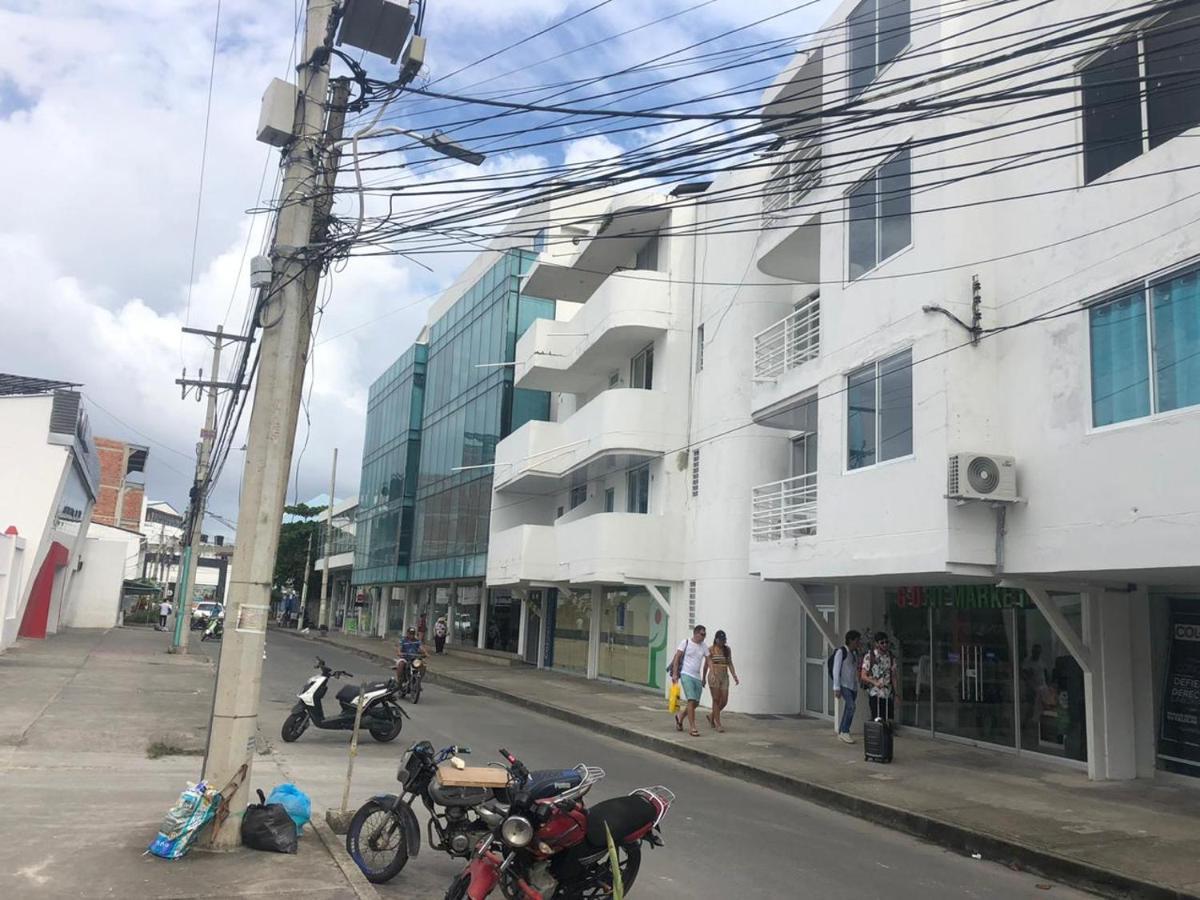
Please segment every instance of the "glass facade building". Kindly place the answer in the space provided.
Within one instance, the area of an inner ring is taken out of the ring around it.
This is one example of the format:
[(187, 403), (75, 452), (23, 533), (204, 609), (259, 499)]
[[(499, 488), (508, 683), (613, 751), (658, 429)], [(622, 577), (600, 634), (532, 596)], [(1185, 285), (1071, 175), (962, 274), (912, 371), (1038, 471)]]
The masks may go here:
[(481, 608), (489, 599), (484, 589), (495, 449), (500, 440), (529, 420), (549, 420), (550, 394), (514, 388), (515, 343), (535, 319), (555, 317), (555, 301), (522, 296), (519, 281), (537, 256), (529, 251), (515, 250), (506, 252), (429, 326), (426, 343), (414, 344), (370, 389), (360, 491), (360, 510), (353, 580), (356, 585), (408, 585), (404, 603), (412, 607), (413, 617), (429, 634), (437, 617), (454, 615), (447, 625), (451, 643), (474, 643), (478, 640)]

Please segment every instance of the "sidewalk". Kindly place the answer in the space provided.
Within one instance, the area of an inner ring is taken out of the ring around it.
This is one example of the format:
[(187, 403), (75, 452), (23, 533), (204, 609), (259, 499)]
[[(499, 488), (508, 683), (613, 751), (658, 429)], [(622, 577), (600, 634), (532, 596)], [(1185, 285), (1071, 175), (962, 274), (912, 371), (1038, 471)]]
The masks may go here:
[[(193, 643), (191, 656), (168, 656), (165, 635), (145, 627), (108, 630), (70, 630), (43, 641), (24, 641), (0, 656), (0, 883), (0, 896), (27, 898), (215, 898), (283, 896), (305, 900), (366, 900), (377, 895), (355, 869), (347, 875), (322, 839), (307, 828), (296, 856), (250, 851), (216, 854), (195, 849), (175, 863), (144, 855), (164, 815), (186, 785), (199, 777), (212, 699), (215, 647)], [(269, 788), (285, 780), (270, 755), (256, 758), (252, 787)]]
[[(886, 767), (865, 764), (860, 743), (850, 747), (834, 740), (831, 724), (822, 720), (725, 714), (727, 733), (719, 736), (704, 726), (699, 740), (676, 732), (663, 702), (651, 694), (611, 684), (523, 667), (500, 666), (453, 653), (431, 660), (428, 677), (433, 682), (488, 695), (742, 779), (759, 783), (934, 842), (953, 850), (1016, 866), (1111, 897), (1200, 898), (1200, 788), (1155, 782), (1091, 782), (1080, 771), (1048, 762), (934, 740), (905, 728), (896, 739), (896, 762)], [(391, 645), (377, 639), (337, 634), (315, 637), (308, 638), (342, 646), (391, 664)]]

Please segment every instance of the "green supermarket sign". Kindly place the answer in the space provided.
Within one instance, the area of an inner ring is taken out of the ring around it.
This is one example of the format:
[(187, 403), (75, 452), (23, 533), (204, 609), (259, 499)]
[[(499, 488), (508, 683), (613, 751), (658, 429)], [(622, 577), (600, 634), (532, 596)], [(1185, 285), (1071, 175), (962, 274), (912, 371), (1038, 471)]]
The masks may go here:
[(1034, 603), (1026, 592), (1020, 589), (999, 587), (995, 585), (968, 585), (923, 586), (901, 587), (894, 590), (894, 605), (904, 608), (946, 607), (960, 609), (1015, 609), (1034, 608)]

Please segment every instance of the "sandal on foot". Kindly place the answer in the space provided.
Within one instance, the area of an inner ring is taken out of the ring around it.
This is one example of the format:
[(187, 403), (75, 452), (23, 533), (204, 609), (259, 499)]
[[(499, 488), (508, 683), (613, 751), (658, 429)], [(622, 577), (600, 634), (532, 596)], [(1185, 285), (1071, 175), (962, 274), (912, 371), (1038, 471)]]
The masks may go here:
[(683, 720), (678, 716), (674, 716), (677, 731), (682, 732), (683, 730)]
[(715, 729), (718, 726), (714, 722), (713, 718), (711, 714), (706, 714), (706, 718), (710, 726)]
[(701, 735), (699, 731), (697, 730), (692, 730), (689, 732), (691, 737), (700, 737)]

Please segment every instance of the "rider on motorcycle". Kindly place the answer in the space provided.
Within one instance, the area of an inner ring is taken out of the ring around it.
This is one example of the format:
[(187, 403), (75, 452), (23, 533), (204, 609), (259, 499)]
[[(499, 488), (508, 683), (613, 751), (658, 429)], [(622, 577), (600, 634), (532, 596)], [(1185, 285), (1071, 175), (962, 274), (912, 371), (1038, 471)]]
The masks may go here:
[(396, 662), (396, 677), (398, 682), (402, 684), (405, 682), (407, 673), (411, 662), (417, 659), (424, 659), (427, 655), (422, 643), (417, 634), (417, 628), (410, 626), (401, 640), (399, 646), (399, 655)]

